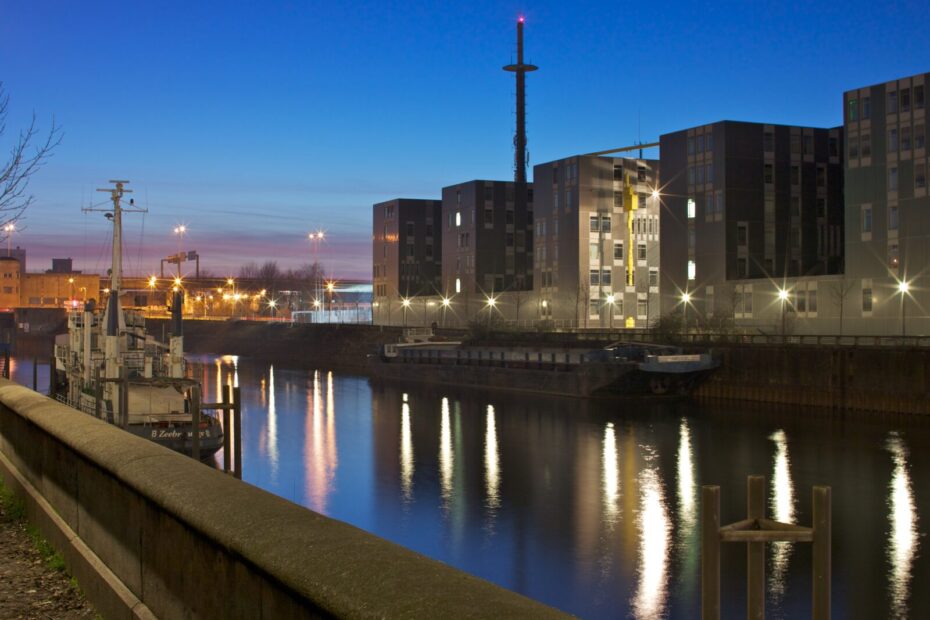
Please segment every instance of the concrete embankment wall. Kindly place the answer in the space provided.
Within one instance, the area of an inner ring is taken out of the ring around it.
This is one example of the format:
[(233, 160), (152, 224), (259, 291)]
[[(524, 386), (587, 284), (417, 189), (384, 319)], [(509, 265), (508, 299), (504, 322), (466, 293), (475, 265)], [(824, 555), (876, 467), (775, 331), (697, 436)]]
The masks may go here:
[(0, 470), (7, 485), (26, 500), (29, 517), (63, 554), (69, 568), (103, 618), (165, 618), (456, 617), (559, 618), (561, 613), (338, 521), (322, 516), (69, 408), (8, 381), (0, 379)]
[[(402, 328), (344, 324), (296, 324), (249, 321), (214, 321), (192, 320), (184, 323), (185, 350), (191, 353), (216, 353), (254, 357), (297, 366), (324, 364), (329, 368), (364, 372), (367, 354), (375, 352), (380, 344), (399, 342)], [(165, 321), (161, 319), (147, 319), (148, 332), (160, 338)]]
[(722, 362), (721, 367), (696, 392), (697, 397), (732, 399), (781, 404), (896, 413), (930, 414), (930, 351), (916, 348), (881, 347), (728, 345), (714, 347)]

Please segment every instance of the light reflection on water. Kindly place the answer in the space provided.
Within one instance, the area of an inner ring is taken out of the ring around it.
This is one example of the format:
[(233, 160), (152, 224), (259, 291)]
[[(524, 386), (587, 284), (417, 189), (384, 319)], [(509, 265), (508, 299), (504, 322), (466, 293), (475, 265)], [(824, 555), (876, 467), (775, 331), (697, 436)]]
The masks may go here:
[[(876, 431), (877, 424), (736, 407), (709, 407), (686, 403), (665, 403), (577, 401), (488, 392), (395, 387), (322, 371), (301, 371), (237, 360), (206, 357), (205, 390), (242, 380), (245, 481), (477, 575), (583, 617), (691, 618), (699, 605), (700, 567), (699, 526), (701, 484), (720, 484), (724, 523), (744, 519), (746, 475), (760, 473), (769, 477), (769, 517), (802, 525), (810, 523), (809, 489), (815, 484), (833, 485), (833, 596), (835, 617), (930, 616), (930, 593), (912, 586), (930, 565), (918, 552), (920, 509), (928, 510), (918, 489), (930, 482), (930, 461), (917, 457), (930, 452), (930, 433), (925, 427), (909, 428), (907, 436)], [(773, 617), (809, 617), (810, 555), (798, 545), (770, 546), (768, 581)], [(723, 553), (724, 617), (741, 616), (745, 578), (745, 549), (735, 544)]]
[(912, 568), (918, 545), (917, 515), (914, 504), (907, 461), (908, 457), (908, 450), (898, 433), (892, 433), (887, 440), (887, 449), (891, 454), (894, 465), (888, 502), (890, 510), (890, 530), (888, 544), (888, 556), (892, 569), (890, 577), (890, 595), (892, 606), (892, 616), (896, 618), (907, 618), (908, 614)]
[[(779, 429), (769, 437), (775, 444), (776, 450), (773, 459), (773, 474), (771, 480), (771, 518), (777, 521), (785, 523), (795, 523), (795, 510), (794, 487), (792, 482), (786, 434), (783, 430)], [(787, 572), (793, 543), (783, 542), (771, 542), (771, 568), (769, 578), (769, 590), (772, 600), (777, 604), (785, 593)]]

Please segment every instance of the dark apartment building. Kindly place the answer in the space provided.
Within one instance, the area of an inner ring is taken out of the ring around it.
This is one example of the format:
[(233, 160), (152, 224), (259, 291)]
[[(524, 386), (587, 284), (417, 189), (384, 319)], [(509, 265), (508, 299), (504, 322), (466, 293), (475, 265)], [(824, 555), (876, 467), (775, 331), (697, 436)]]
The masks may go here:
[(535, 205), (534, 262), (534, 280), (539, 317), (585, 327), (644, 327), (659, 315), (659, 198), (654, 194), (660, 176), (656, 160), (581, 155), (534, 166)]
[(516, 208), (514, 182), (475, 180), (442, 188), (442, 285), (439, 292), (444, 296), (463, 295), (481, 296), (512, 291), (532, 290), (533, 285), (533, 185), (529, 184), (527, 210)]
[(396, 199), (373, 205), (373, 302), (379, 305), (374, 307), (375, 315), (381, 307), (386, 313), (390, 307), (389, 302), (397, 304), (404, 299), (419, 295), (436, 294), (440, 286), (442, 250), (442, 237), (440, 227), (442, 204), (440, 200), (413, 199)]
[[(752, 318), (751, 281), (761, 279), (771, 282), (841, 273), (843, 268), (844, 221), (843, 174), (843, 128), (831, 129), (723, 121), (661, 136), (661, 267), (662, 312), (667, 313), (681, 307), (683, 296), (687, 292), (699, 314), (712, 315), (716, 309), (734, 311), (738, 317)], [(749, 294), (745, 308), (740, 295), (745, 291)]]
[(927, 308), (930, 301), (930, 197), (928, 191), (927, 110), (927, 88), (930, 72), (848, 91), (843, 96), (844, 126), (847, 137), (845, 180), (847, 241), (846, 246), (847, 277), (854, 281), (854, 302), (850, 310), (851, 320), (874, 325), (892, 323), (895, 330), (906, 331), (905, 320), (911, 323), (909, 331), (926, 333), (930, 323), (921, 308)]

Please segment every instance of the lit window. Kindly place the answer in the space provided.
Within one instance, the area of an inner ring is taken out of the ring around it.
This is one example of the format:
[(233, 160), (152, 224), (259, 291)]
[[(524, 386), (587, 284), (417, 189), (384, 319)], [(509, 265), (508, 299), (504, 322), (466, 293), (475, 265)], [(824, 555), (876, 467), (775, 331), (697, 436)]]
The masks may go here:
[(687, 202), (687, 217), (690, 219), (694, 219), (696, 216), (696, 210), (695, 201), (690, 197)]
[(455, 283), (455, 290), (456, 294), (461, 292), (461, 282), (459, 278), (456, 278)]
[(460, 211), (456, 211), (455, 216), (455, 223), (456, 227), (461, 226), (461, 213)]
[(689, 260), (688, 263), (687, 270), (688, 276), (688, 280), (696, 280), (696, 266), (694, 261)]

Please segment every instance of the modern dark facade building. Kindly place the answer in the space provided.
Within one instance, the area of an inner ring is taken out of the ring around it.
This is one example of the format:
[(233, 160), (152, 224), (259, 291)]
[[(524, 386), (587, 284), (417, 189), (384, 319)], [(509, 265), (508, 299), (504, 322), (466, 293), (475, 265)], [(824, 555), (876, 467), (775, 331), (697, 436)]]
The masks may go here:
[(441, 289), (442, 237), (440, 228), (442, 203), (438, 200), (400, 198), (376, 204), (373, 208), (373, 313), (377, 322), (379, 314), (395, 312), (403, 300), (419, 295), (435, 294)]
[[(661, 136), (661, 285), (663, 314), (681, 309), (684, 302), (696, 311), (695, 318), (713, 316), (715, 312), (733, 312), (737, 318), (753, 319), (753, 310), (772, 305), (753, 302), (753, 280), (770, 283), (756, 288), (776, 289), (775, 283), (840, 273), (843, 269), (844, 220), (843, 177), (843, 128), (828, 129), (723, 121)], [(794, 293), (804, 298), (805, 315), (809, 307), (807, 282)], [(816, 281), (811, 285), (816, 309)]]
[(845, 180), (847, 241), (846, 246), (846, 273), (851, 289), (847, 306), (847, 323), (857, 332), (885, 333), (890, 325), (892, 333), (926, 334), (930, 328), (927, 310), (930, 306), (930, 197), (928, 193), (927, 90), (930, 72), (848, 91), (843, 94), (844, 126), (847, 137)]
[(518, 209), (515, 197), (515, 186), (514, 182), (475, 180), (442, 188), (442, 283), (438, 292), (445, 296), (471, 296), (475, 298), (512, 291), (532, 290), (533, 285), (533, 184), (528, 184), (528, 204), (526, 210)]
[(658, 160), (581, 155), (534, 166), (535, 205), (534, 281), (539, 318), (581, 327), (643, 327), (659, 316), (659, 199), (654, 193), (658, 185)]

